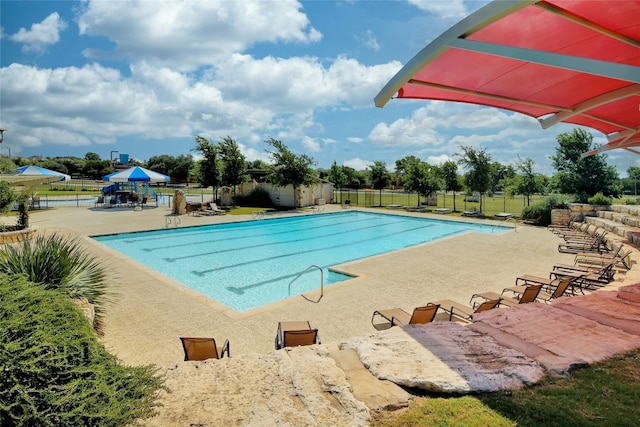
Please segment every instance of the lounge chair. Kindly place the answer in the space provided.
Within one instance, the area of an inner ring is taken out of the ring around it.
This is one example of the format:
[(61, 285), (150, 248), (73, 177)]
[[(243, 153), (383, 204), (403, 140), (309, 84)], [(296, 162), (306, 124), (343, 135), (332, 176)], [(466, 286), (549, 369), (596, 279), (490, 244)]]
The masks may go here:
[(625, 245), (613, 243), (611, 252), (599, 254), (593, 253), (577, 253), (574, 259), (574, 264), (587, 267), (590, 266), (603, 266), (611, 262), (615, 262), (616, 263), (615, 267), (621, 269), (630, 270), (632, 265), (631, 256), (631, 250), (623, 249)]
[(318, 329), (312, 328), (309, 321), (287, 321), (283, 322), (279, 322), (277, 333), (275, 340), (275, 349), (281, 349), (285, 347), (306, 346), (316, 344), (320, 344), (318, 333)]
[[(545, 288), (547, 290), (540, 290), (536, 298), (537, 300), (541, 300), (548, 304), (552, 300), (560, 297), (566, 295), (570, 287), (572, 287), (571, 294), (574, 294), (573, 290), (572, 283), (575, 280), (571, 278), (565, 278), (561, 280), (558, 280), (556, 285)], [(512, 287), (503, 289), (503, 293), (509, 291), (517, 295), (522, 295), (525, 291), (527, 287), (525, 286), (516, 286)]]
[(94, 204), (94, 208), (95, 207), (103, 206), (104, 204), (105, 199), (104, 195), (99, 195), (96, 200)]
[(598, 227), (595, 227), (595, 229), (584, 234), (564, 235), (563, 238), (566, 243), (574, 242), (581, 243), (579, 242), (590, 241), (596, 239), (604, 239), (607, 233), (606, 229)]
[(218, 208), (216, 203), (214, 202), (210, 202), (207, 204), (207, 208), (204, 209), (205, 212), (209, 212), (215, 215), (222, 215), (226, 214), (226, 211), (219, 208)]
[(439, 304), (444, 311), (449, 314), (449, 321), (453, 320), (454, 317), (465, 322), (472, 322), (474, 314), (492, 309), (498, 306), (501, 298), (491, 300), (487, 300), (483, 302), (475, 304), (475, 307), (471, 307), (464, 305), (452, 300), (442, 300), (434, 302), (434, 304)]
[(350, 208), (351, 206), (351, 202), (348, 198), (346, 201), (345, 199), (342, 205), (342, 208)]
[(561, 234), (565, 232), (570, 232), (570, 231), (575, 229), (576, 228), (575, 221), (571, 221), (567, 224), (551, 224), (547, 226), (547, 229), (555, 234)]
[(561, 253), (569, 253), (574, 254), (587, 252), (594, 253), (598, 253), (609, 252), (609, 249), (606, 244), (606, 240), (603, 235), (602, 236), (594, 237), (588, 240), (572, 241), (567, 241), (563, 244), (558, 244), (558, 251)]
[(199, 338), (181, 337), (180, 339), (182, 343), (185, 355), (185, 361), (190, 360), (194, 360), (196, 361), (210, 359), (221, 359), (226, 354), (230, 358), (230, 347), (229, 342), (227, 339), (221, 347), (217, 346), (214, 338)]
[(577, 270), (575, 265), (573, 269), (566, 269), (567, 266), (559, 265), (554, 266), (554, 270), (550, 274), (550, 278), (562, 279), (563, 278), (571, 278), (576, 279), (576, 283), (579, 284), (582, 290), (592, 290), (606, 285), (613, 281), (615, 272), (613, 271), (614, 261), (598, 269)]
[(543, 216), (541, 215), (534, 219), (526, 219), (522, 220), (522, 223), (529, 225), (533, 225), (535, 226), (540, 225), (540, 221), (542, 220)]
[(440, 306), (439, 304), (434, 304), (430, 303), (425, 306), (417, 307), (414, 309), (412, 315), (399, 308), (374, 311), (372, 317), (372, 325), (376, 314), (384, 318), (389, 322), (391, 326), (411, 324), (425, 324), (433, 321)]
[(559, 278), (568, 277), (575, 278), (583, 276), (590, 276), (597, 277), (600, 281), (608, 283), (613, 281), (615, 272), (613, 271), (613, 267), (617, 262), (611, 262), (603, 266), (595, 267), (584, 267), (579, 265), (559, 264), (555, 264), (552, 271), (550, 273), (550, 278)]
[(528, 285), (519, 296), (519, 298), (511, 298), (504, 296), (504, 292), (510, 288), (504, 288), (501, 295), (495, 292), (487, 292), (475, 294), (471, 297), (472, 302), (476, 298), (481, 298), (485, 300), (493, 300), (498, 299), (500, 300), (499, 305), (503, 305), (509, 307), (522, 304), (535, 302), (536, 299), (543, 285), (542, 284)]
[(576, 235), (585, 235), (591, 225), (587, 223), (581, 223), (575, 226), (575, 224), (568, 228), (551, 228), (551, 231), (558, 236), (564, 238), (565, 236)]

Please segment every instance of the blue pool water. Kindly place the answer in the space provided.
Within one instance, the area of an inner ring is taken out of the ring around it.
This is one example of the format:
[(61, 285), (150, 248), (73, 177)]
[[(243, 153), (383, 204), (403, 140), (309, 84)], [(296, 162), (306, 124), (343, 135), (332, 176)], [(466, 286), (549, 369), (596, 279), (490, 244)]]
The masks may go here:
[[(350, 278), (328, 270), (331, 266), (467, 232), (476, 232), (497, 234), (509, 229), (504, 227), (355, 211), (273, 219), (94, 237), (101, 243), (199, 292), (240, 312), (289, 298), (289, 283), (312, 264), (321, 267), (324, 273), (325, 286)], [(313, 269), (296, 280), (291, 286), (291, 296), (320, 288), (320, 271)]]

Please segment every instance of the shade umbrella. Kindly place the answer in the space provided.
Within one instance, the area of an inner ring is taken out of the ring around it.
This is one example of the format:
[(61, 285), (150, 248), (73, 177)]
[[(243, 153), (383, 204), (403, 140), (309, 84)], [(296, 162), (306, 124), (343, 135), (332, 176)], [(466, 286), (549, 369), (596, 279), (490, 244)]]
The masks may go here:
[(617, 148), (622, 148), (638, 153), (632, 147), (640, 147), (640, 24), (640, 0), (615, 1), (593, 0), (589, 1), (537, 0), (507, 1), (500, 0), (487, 4), (452, 27), (428, 45), (406, 64), (385, 86), (375, 98), (375, 104), (382, 108), (394, 95), (401, 98), (454, 101), (496, 107), (529, 115), (537, 119), (544, 129), (561, 122), (593, 128), (607, 135), (607, 144), (584, 155)]
[(128, 169), (110, 174), (103, 177), (103, 180), (109, 182), (170, 182), (170, 177), (154, 171), (137, 166)]
[(37, 166), (33, 165), (26, 165), (28, 166), (23, 166), (16, 169), (16, 172), (20, 175), (27, 177), (40, 178), (44, 181), (67, 181), (71, 180), (70, 175), (65, 174), (55, 171)]

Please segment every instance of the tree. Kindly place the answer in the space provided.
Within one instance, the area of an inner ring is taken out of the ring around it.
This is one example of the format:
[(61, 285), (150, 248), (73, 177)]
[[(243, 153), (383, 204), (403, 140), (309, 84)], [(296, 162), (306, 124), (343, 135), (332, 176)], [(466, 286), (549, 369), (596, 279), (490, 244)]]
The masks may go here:
[(194, 161), (191, 155), (182, 154), (175, 158), (175, 163), (170, 175), (172, 178), (178, 182), (188, 182), (193, 170), (194, 166)]
[(543, 190), (540, 186), (541, 182), (533, 169), (534, 165), (534, 161), (529, 158), (523, 159), (517, 158), (516, 167), (519, 173), (514, 179), (515, 184), (514, 187), (515, 194), (521, 194), (525, 196), (527, 200), (527, 206), (530, 206), (530, 196), (534, 194), (539, 193)]
[(93, 152), (87, 152), (85, 155), (85, 160), (90, 160), (97, 161), (101, 160), (100, 156), (97, 153)]
[(113, 172), (111, 163), (107, 160), (86, 160), (84, 164), (82, 171), (83, 175), (91, 179), (100, 180), (104, 176), (109, 174)]
[(336, 161), (334, 161), (327, 174), (327, 180), (335, 185), (333, 186), (338, 189), (343, 187), (348, 183), (348, 178), (346, 174), (343, 170), (342, 166), (337, 165)]
[(380, 206), (382, 206), (382, 191), (386, 186), (390, 184), (391, 178), (386, 166), (386, 164), (382, 161), (375, 161), (373, 165), (369, 166), (369, 177), (372, 183), (373, 188), (380, 190)]
[(455, 200), (456, 192), (461, 189), (459, 178), (457, 172), (458, 166), (456, 162), (449, 160), (444, 163), (441, 168), (443, 174), (444, 186), (445, 191), (453, 191), (453, 210), (456, 211), (456, 207)]
[(634, 196), (637, 196), (637, 182), (639, 178), (640, 180), (640, 167), (630, 166), (627, 170), (628, 177), (633, 180)]
[(193, 159), (191, 155), (181, 155), (177, 157), (166, 155), (160, 155), (158, 156), (152, 156), (146, 163), (146, 167), (150, 169), (171, 177), (172, 180), (178, 182), (187, 182), (194, 164)]
[(17, 167), (17, 166), (12, 160), (5, 156), (0, 156), (0, 173), (13, 173)]
[(396, 185), (403, 186), (404, 184), (404, 177), (407, 173), (409, 169), (412, 165), (418, 164), (421, 162), (420, 159), (414, 156), (408, 156), (401, 159), (395, 161)]
[(236, 186), (245, 181), (246, 173), (246, 158), (242, 153), (236, 141), (229, 136), (221, 139), (217, 146), (217, 150), (220, 158), (221, 173), (220, 171), (221, 183), (224, 185), (233, 187), (234, 193), (234, 199), (236, 195)]
[(247, 168), (250, 169), (256, 169), (260, 170), (269, 168), (269, 164), (263, 160), (257, 159), (246, 163), (247, 164)]
[(491, 173), (491, 191), (495, 193), (499, 189), (504, 188), (505, 182), (516, 177), (516, 171), (514, 167), (510, 165), (504, 165), (498, 162), (493, 162), (490, 167)]
[(362, 174), (351, 167), (347, 166), (342, 166), (343, 171), (347, 177), (347, 185), (352, 188), (360, 188), (360, 187), (364, 181), (364, 178)]
[(316, 173), (311, 167), (316, 162), (305, 154), (297, 155), (289, 150), (281, 141), (271, 137), (265, 142), (275, 148), (275, 151), (268, 151), (273, 159), (273, 164), (269, 167), (268, 181), (276, 185), (284, 186), (291, 184), (293, 186), (295, 206), (298, 207), (299, 203), (297, 192), (298, 187), (302, 185), (310, 185), (318, 181)]
[(168, 176), (172, 176), (172, 172), (175, 166), (175, 158), (169, 155), (163, 154), (164, 155), (154, 156), (150, 157), (146, 163), (146, 167), (150, 169)]
[(562, 193), (573, 194), (578, 202), (586, 202), (588, 198), (599, 192), (608, 197), (617, 197), (621, 191), (618, 175), (614, 167), (606, 164), (606, 154), (596, 154), (586, 157), (581, 156), (594, 148), (592, 135), (584, 130), (575, 128), (573, 131), (557, 135), (557, 141), (559, 145), (556, 149), (556, 155), (551, 157), (553, 167), (558, 171), (553, 177), (556, 188)]
[(84, 168), (85, 164), (85, 160), (75, 157), (61, 157), (57, 159), (59, 163), (65, 166), (67, 171), (66, 173), (73, 177), (82, 175)]
[(491, 156), (482, 148), (477, 150), (467, 146), (461, 146), (462, 152), (456, 155), (460, 157), (460, 161), (467, 171), (464, 178), (466, 187), (473, 192), (478, 192), (480, 195), (480, 212), (483, 208), (482, 201), (482, 195), (491, 188)]
[(9, 185), (9, 183), (5, 181), (0, 181), (0, 213), (6, 213), (9, 209), (16, 198), (16, 195)]
[[(404, 189), (409, 192), (414, 191), (421, 196), (427, 197), (442, 187), (443, 182), (441, 169), (437, 166), (433, 166), (426, 162), (410, 163), (403, 179)], [(420, 199), (417, 204), (420, 205)]]
[(202, 159), (199, 162), (199, 170), (198, 179), (201, 186), (206, 187), (212, 186), (214, 193), (214, 197), (220, 181), (219, 176), (219, 170), (217, 160), (217, 147), (211, 143), (208, 139), (200, 136), (195, 136), (196, 146), (192, 151), (197, 151), (202, 155)]

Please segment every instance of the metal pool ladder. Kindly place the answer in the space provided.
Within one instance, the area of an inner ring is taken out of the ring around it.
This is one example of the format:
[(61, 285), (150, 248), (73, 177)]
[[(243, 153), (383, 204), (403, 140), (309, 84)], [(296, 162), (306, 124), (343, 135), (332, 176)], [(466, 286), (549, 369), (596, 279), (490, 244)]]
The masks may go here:
[(303, 275), (313, 269), (318, 269), (320, 272), (321, 288), (321, 292), (320, 297), (316, 301), (312, 300), (305, 296), (306, 295), (301, 294), (301, 296), (309, 301), (317, 303), (322, 299), (324, 290), (324, 273), (321, 267), (316, 265), (312, 265), (300, 273), (290, 282), (288, 286), (289, 296), (291, 295), (291, 285)]
[(180, 217), (176, 215), (174, 216), (165, 216), (165, 228), (169, 228), (173, 223), (173, 227), (177, 228), (181, 222)]

